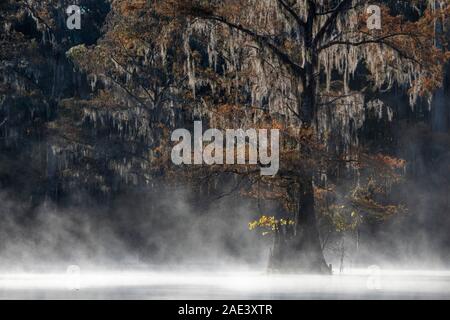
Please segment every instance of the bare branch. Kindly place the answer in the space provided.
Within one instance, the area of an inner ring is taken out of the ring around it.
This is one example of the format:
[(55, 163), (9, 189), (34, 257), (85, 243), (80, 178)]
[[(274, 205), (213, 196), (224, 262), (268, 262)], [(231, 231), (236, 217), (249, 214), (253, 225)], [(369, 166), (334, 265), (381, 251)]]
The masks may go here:
[(316, 46), (322, 39), (325, 35), (334, 25), (335, 24), (340, 13), (344, 11), (346, 7), (350, 5), (352, 1), (350, 0), (342, 0), (336, 7), (336, 9), (332, 11), (332, 12), (323, 25), (319, 30), (316, 35), (313, 41), (313, 47), (317, 47)]
[(282, 62), (294, 72), (298, 76), (304, 77), (305, 73), (304, 69), (299, 65), (293, 61), (289, 55), (284, 52), (274, 44), (270, 40), (267, 36), (259, 34), (255, 31), (247, 28), (241, 25), (242, 24), (237, 24), (227, 20), (224, 16), (218, 16), (208, 12), (203, 11), (203, 12), (198, 13), (198, 17), (207, 20), (219, 22), (227, 26), (232, 29), (239, 31), (251, 37), (255, 41), (264, 47), (268, 49)]
[(304, 29), (306, 27), (306, 23), (290, 5), (283, 0), (277, 0), (280, 5), (292, 16), (297, 23), (299, 27), (300, 28)]

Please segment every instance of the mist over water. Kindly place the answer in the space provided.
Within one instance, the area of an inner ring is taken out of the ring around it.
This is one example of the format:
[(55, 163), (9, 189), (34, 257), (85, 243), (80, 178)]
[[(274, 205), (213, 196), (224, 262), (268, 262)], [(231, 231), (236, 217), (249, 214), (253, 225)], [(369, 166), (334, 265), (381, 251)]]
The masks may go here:
[(189, 270), (167, 271), (123, 271), (97, 270), (93, 272), (83, 272), (77, 275), (60, 273), (40, 274), (33, 273), (9, 274), (0, 274), (0, 297), (10, 299), (55, 299), (180, 299), (184, 300), (211, 299), (450, 299), (450, 272), (423, 270), (419, 271), (397, 270), (387, 270), (374, 273), (363, 269), (350, 269), (344, 274), (327, 276), (313, 275), (292, 275), (270, 274), (254, 271), (195, 271)]
[[(248, 223), (259, 216), (258, 204), (235, 195), (196, 205), (195, 196), (189, 189), (179, 188), (150, 193), (141, 193), (118, 198), (111, 207), (77, 206), (62, 208), (50, 203), (43, 204), (30, 212), (4, 194), (0, 194), (2, 221), (0, 225), (0, 270), (40, 272), (64, 271), (69, 265), (77, 265), (84, 269), (117, 269), (142, 268), (202, 270), (251, 269), (265, 273), (273, 237), (248, 229)], [(369, 229), (363, 229), (360, 236), (359, 249), (352, 237), (346, 237), (345, 257), (341, 262), (341, 253), (331, 241), (325, 248), (325, 255), (328, 263), (332, 264), (335, 272), (340, 273), (340, 269), (366, 268), (373, 265), (391, 269), (446, 269), (448, 265), (440, 247), (434, 247), (436, 236), (425, 229), (416, 228), (405, 234), (404, 227), (415, 221), (415, 217), (403, 216), (394, 219), (375, 234), (371, 234)], [(269, 204), (263, 208), (269, 213), (276, 208)]]
[(263, 261), (267, 262), (268, 239), (261, 239), (257, 233), (248, 231), (248, 222), (258, 215), (252, 204), (236, 197), (219, 200), (209, 207), (204, 204), (195, 207), (191, 191), (184, 189), (172, 189), (154, 193), (143, 193), (117, 198), (111, 207), (78, 206), (62, 208), (50, 203), (44, 204), (29, 212), (3, 194), (1, 209), (2, 214), (0, 256), (0, 270), (35, 271), (44, 271), (63, 270), (70, 265), (78, 265), (82, 268), (102, 268), (119, 269), (136, 267), (140, 269), (143, 265), (168, 266), (196, 266), (209, 265), (220, 266), (228, 264), (239, 265), (260, 265)]
[[(248, 222), (256, 216), (255, 203), (234, 197), (221, 199), (209, 206), (195, 207), (192, 192), (180, 188), (175, 193), (164, 191), (145, 198), (140, 193), (140, 202), (134, 197), (123, 198), (111, 209), (97, 207), (58, 209), (55, 205), (45, 204), (36, 209), (32, 216), (25, 219), (17, 204), (2, 194), (2, 205), (0, 281), (0, 297), (8, 299), (24, 298), (29, 299), (137, 299), (312, 299), (417, 299), (450, 298), (450, 274), (438, 251), (421, 251), (429, 245), (427, 232), (419, 233), (415, 239), (417, 251), (407, 251), (408, 246), (394, 221), (382, 234), (382, 241), (363, 233), (359, 250), (356, 255), (350, 238), (341, 272), (339, 251), (325, 250), (327, 261), (333, 264), (333, 275), (327, 276), (299, 274), (284, 274), (268, 272), (267, 264), (271, 239), (248, 230)], [(403, 252), (397, 257), (393, 257), (396, 252)], [(75, 273), (69, 266), (76, 266)]]

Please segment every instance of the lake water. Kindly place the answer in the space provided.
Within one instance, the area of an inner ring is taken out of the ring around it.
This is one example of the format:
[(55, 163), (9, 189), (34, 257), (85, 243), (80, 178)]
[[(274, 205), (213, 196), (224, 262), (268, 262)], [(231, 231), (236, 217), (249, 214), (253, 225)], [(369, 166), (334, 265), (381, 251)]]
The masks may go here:
[(173, 299), (177, 300), (226, 299), (422, 299), (450, 299), (450, 271), (422, 270), (382, 270), (373, 268), (347, 270), (343, 273), (329, 276), (268, 274), (264, 272), (246, 271), (197, 272), (189, 271), (108, 271), (80, 272), (72, 270), (68, 273), (0, 273), (0, 299)]

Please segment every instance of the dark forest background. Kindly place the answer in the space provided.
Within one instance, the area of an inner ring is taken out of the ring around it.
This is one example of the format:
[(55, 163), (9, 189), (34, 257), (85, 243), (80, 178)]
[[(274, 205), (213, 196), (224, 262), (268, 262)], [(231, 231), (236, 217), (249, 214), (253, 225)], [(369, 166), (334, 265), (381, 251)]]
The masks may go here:
[[(269, 239), (248, 230), (248, 223), (259, 217), (261, 206), (266, 213), (280, 210), (276, 202), (245, 197), (234, 190), (236, 179), (227, 175), (211, 178), (209, 184), (183, 182), (184, 178), (168, 178), (168, 168), (146, 163), (156, 153), (167, 130), (190, 126), (202, 111), (200, 99), (210, 95), (212, 101), (225, 92), (210, 93), (206, 85), (197, 87), (197, 97), (188, 94), (191, 85), (179, 67), (186, 58), (173, 46), (184, 31), (176, 29), (170, 36), (168, 51), (169, 68), (157, 64), (142, 70), (147, 76), (127, 82), (124, 75), (111, 74), (111, 79), (96, 77), (93, 71), (78, 61), (77, 52), (102, 44), (107, 48), (111, 30), (117, 31), (126, 2), (132, 7), (134, 1), (78, 1), (82, 9), (82, 30), (67, 30), (66, 1), (2, 1), (0, 7), (0, 265), (31, 268), (51, 262), (72, 263), (185, 263), (266, 263)], [(369, 108), (365, 112), (363, 125), (354, 132), (361, 148), (406, 160), (403, 185), (392, 191), (392, 198), (405, 204), (408, 210), (382, 222), (362, 226), (358, 233), (358, 253), (356, 257), (353, 236), (345, 243), (345, 266), (371, 265), (444, 266), (450, 261), (450, 70), (447, 65), (443, 86), (435, 92), (431, 108), (424, 99), (411, 108), (406, 88), (395, 86), (375, 97), (393, 110), (392, 120), (384, 108), (381, 116)], [(177, 94), (164, 96), (164, 101), (144, 115), (138, 107), (140, 103), (129, 94), (142, 85), (164, 77), (167, 87), (178, 86)], [(342, 243), (338, 240), (324, 251), (330, 262), (340, 261)], [(154, 12), (149, 14), (154, 20), (144, 27), (154, 28), (156, 42), (160, 18)], [(208, 46), (192, 38), (189, 44), (201, 53), (208, 51)], [(355, 91), (365, 71), (361, 69), (351, 84)], [(416, 12), (400, 8), (406, 16), (414, 21)], [(186, 105), (197, 106), (187, 110)]]

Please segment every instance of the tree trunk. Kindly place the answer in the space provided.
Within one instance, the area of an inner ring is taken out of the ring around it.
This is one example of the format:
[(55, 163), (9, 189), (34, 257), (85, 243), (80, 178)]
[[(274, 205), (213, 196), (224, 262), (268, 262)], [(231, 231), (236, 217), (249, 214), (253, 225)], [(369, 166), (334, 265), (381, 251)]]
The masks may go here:
[[(298, 198), (298, 212), (296, 213), (295, 228), (292, 237), (283, 232), (283, 229), (276, 232), (274, 244), (269, 264), (272, 269), (283, 271), (329, 274), (331, 273), (331, 269), (327, 264), (324, 257), (320, 239), (315, 211), (315, 205), (313, 179), (313, 171), (299, 163), (301, 178), (299, 182), (300, 188)], [(310, 127), (314, 118), (315, 110), (315, 88), (314, 81), (311, 77), (311, 82), (304, 86), (301, 105), (304, 117), (303, 126)], [(301, 150), (305, 154), (308, 150)]]
[(269, 269), (274, 270), (292, 272), (330, 274), (331, 271), (325, 260), (322, 249), (317, 223), (314, 206), (314, 196), (312, 176), (302, 179), (299, 197), (298, 211), (296, 215), (295, 227), (290, 236), (282, 227), (276, 230), (273, 246), (269, 263)]
[(310, 272), (331, 273), (325, 261), (322, 249), (317, 223), (314, 205), (315, 204), (312, 174), (309, 174), (304, 180), (301, 190), (302, 194), (300, 195), (298, 212), (296, 224), (296, 231), (294, 244), (294, 248), (300, 267), (305, 270)]
[[(306, 168), (303, 164), (299, 164), (301, 176), (300, 187), (300, 193), (298, 197), (298, 207), (295, 222), (295, 228), (293, 237), (288, 239), (281, 233), (277, 231), (273, 249), (271, 255), (271, 261), (269, 264), (272, 268), (287, 271), (328, 274), (331, 274), (331, 269), (326, 262), (323, 253), (316, 218), (314, 203), (313, 170)], [(316, 9), (314, 5), (309, 4), (308, 9), (308, 16), (304, 32), (305, 46), (305, 55), (304, 74), (301, 75), (302, 87), (302, 91), (299, 97), (298, 106), (298, 114), (300, 115), (303, 127), (308, 128), (312, 128), (316, 115), (316, 109), (317, 79), (316, 75), (318, 71), (318, 53), (314, 47), (313, 34), (314, 21), (316, 14)], [(307, 150), (300, 150), (304, 156)]]

